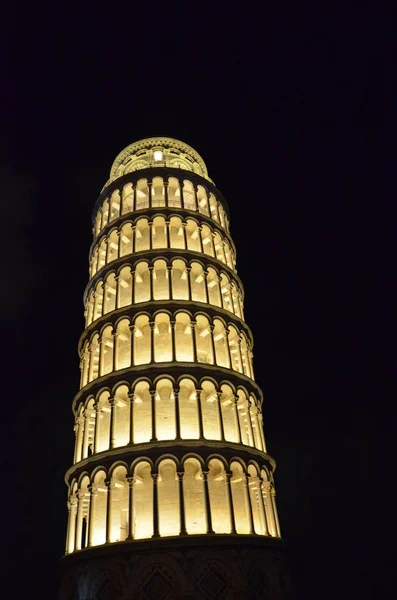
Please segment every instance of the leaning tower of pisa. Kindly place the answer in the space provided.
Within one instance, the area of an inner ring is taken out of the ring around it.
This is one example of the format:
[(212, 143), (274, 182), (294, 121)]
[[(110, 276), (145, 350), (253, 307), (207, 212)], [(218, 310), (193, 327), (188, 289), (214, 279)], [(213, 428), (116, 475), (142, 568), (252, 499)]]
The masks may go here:
[(244, 318), (244, 290), (236, 269), (236, 252), (229, 228), (229, 212), (225, 199), (209, 177), (203, 159), (193, 148), (175, 139), (158, 137), (140, 140), (125, 148), (115, 159), (108, 180), (96, 202), (93, 214), (93, 240), (89, 256), (89, 280), (84, 293), (85, 328), (79, 341), (81, 381), (72, 405), (75, 418), (75, 443), (73, 463), (66, 474), (68, 517), (61, 600), (166, 600), (176, 598), (224, 599), (235, 598), (284, 598), (287, 594), (286, 558), (277, 513), (273, 474), (276, 465), (266, 448), (262, 419), (263, 396), (254, 378), (252, 333)]

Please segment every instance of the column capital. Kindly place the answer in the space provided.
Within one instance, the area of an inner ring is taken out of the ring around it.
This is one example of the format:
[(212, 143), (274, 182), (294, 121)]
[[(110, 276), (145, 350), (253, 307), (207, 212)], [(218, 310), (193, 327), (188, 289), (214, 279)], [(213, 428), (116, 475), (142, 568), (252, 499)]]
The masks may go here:
[(151, 473), (151, 476), (154, 482), (157, 482), (159, 477), (159, 474), (157, 473)]
[(178, 480), (182, 480), (184, 475), (184, 471), (177, 471), (177, 473), (176, 473), (178, 478), (180, 479)]
[(90, 484), (88, 487), (89, 490), (91, 495), (96, 495), (98, 492), (98, 486), (95, 484)]
[(115, 485), (115, 481), (114, 483), (112, 479), (106, 479), (105, 482), (105, 484), (108, 489), (108, 490), (113, 489), (114, 489)]
[(136, 481), (137, 480), (133, 477), (127, 477), (126, 480), (131, 488), (132, 486), (133, 488), (133, 486)]

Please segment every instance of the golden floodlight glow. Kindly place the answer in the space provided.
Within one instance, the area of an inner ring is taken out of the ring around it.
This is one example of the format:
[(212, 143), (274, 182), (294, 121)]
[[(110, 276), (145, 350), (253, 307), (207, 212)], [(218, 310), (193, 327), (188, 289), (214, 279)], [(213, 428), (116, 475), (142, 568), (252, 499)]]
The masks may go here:
[(236, 251), (229, 227), (229, 213), (225, 200), (208, 175), (204, 161), (194, 149), (177, 139), (161, 137), (143, 139), (128, 146), (115, 158), (108, 181), (95, 206), (93, 218), (93, 240), (89, 260), (89, 281), (84, 295), (85, 325), (79, 344), (81, 374), (79, 390), (73, 404), (76, 437), (73, 464), (66, 474), (69, 513), (66, 548), (67, 555), (89, 548), (144, 540), (191, 535), (242, 535), (280, 538), (273, 475), (275, 463), (266, 451), (262, 415), (262, 393), (255, 381), (253, 366), (253, 337), (244, 317), (244, 290), (236, 269)]

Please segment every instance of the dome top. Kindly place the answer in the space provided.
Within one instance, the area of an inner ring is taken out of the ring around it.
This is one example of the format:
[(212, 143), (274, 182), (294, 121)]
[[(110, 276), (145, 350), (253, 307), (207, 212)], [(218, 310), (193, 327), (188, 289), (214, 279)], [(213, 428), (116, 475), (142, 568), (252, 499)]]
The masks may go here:
[(144, 169), (151, 167), (167, 167), (178, 168), (193, 172), (212, 182), (208, 175), (206, 166), (200, 155), (191, 147), (185, 143), (173, 138), (163, 137), (150, 137), (134, 142), (121, 151), (113, 163), (110, 173), (110, 177), (105, 187), (114, 180), (121, 176), (134, 171)]

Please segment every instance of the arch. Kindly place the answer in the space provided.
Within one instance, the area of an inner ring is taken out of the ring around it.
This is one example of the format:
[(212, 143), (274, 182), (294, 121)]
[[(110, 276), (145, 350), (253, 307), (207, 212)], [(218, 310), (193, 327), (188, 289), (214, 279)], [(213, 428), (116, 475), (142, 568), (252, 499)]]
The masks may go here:
[(205, 534), (207, 530), (205, 503), (204, 486), (202, 468), (198, 459), (193, 457), (189, 457), (184, 460), (183, 467), (184, 468), (183, 483), (185, 513), (186, 527), (188, 534)]
[(84, 387), (88, 383), (89, 373), (90, 353), (88, 339), (84, 345), (83, 349), (81, 353), (81, 383), (80, 388)]
[(130, 323), (128, 319), (123, 319), (118, 322), (116, 332), (116, 342), (115, 365), (115, 369), (118, 370), (131, 366), (131, 338)]
[(158, 440), (164, 440), (175, 439), (176, 435), (175, 404), (175, 397), (172, 383), (169, 379), (161, 378), (156, 385), (155, 401), (156, 423), (156, 432)]
[(238, 426), (234, 394), (232, 388), (227, 384), (221, 385), (220, 401), (222, 418), (225, 438), (228, 441), (237, 443), (239, 441), (238, 430)]
[(201, 385), (200, 399), (201, 403), (201, 408), (203, 423), (204, 438), (209, 439), (220, 440), (221, 438), (220, 416), (219, 411), (219, 400), (217, 391), (214, 384), (208, 380), (204, 380)]
[(246, 336), (244, 332), (242, 332), (241, 335), (241, 351), (242, 363), (244, 375), (253, 379), (250, 366), (250, 362), (248, 344)]
[(238, 331), (234, 325), (229, 325), (228, 332), (228, 340), (230, 355), (232, 363), (232, 369), (241, 373), (243, 372), (240, 350), (240, 339)]
[(223, 462), (217, 458), (212, 458), (208, 464), (209, 469), (208, 478), (208, 482), (210, 501), (210, 505), (212, 524), (215, 533), (230, 533), (231, 529), (230, 514), (230, 510), (227, 487), (226, 474)]
[(170, 239), (170, 248), (184, 249), (185, 247), (184, 225), (180, 217), (172, 216), (170, 219), (169, 227)]
[(213, 336), (215, 349), (216, 363), (219, 366), (230, 368), (229, 355), (225, 327), (223, 323), (220, 319), (214, 318), (214, 325)]
[(181, 208), (181, 196), (180, 187), (178, 179), (174, 177), (170, 177), (168, 180), (168, 207), (176, 207)]
[(242, 466), (239, 461), (232, 461), (230, 466), (231, 474), (231, 478), (230, 480), (232, 495), (234, 516), (237, 534), (250, 534), (251, 532), (249, 514), (249, 503), (247, 486), (246, 481), (246, 475)]
[(129, 221), (123, 225), (120, 232), (120, 257), (123, 257), (132, 253), (133, 232), (132, 225)]
[(231, 269), (234, 270), (234, 258), (228, 241), (224, 239), (223, 243), (224, 247), (224, 252), (227, 266)]
[(108, 238), (107, 262), (106, 260), (107, 264), (117, 259), (118, 257), (118, 247), (119, 239), (117, 230), (113, 230), (113, 231), (109, 233)]
[(217, 260), (222, 261), (220, 262), (226, 263), (226, 259), (224, 250), (223, 241), (219, 233), (215, 231), (214, 236), (214, 242), (215, 252)]
[(229, 278), (225, 273), (221, 273), (221, 279), (220, 283), (221, 287), (222, 305), (224, 309), (230, 312), (233, 312), (233, 307), (230, 292), (230, 282)]
[(186, 265), (184, 261), (180, 259), (175, 259), (172, 263), (172, 298), (180, 300), (189, 300), (188, 278), (188, 274), (186, 269)]
[(181, 312), (176, 315), (175, 328), (175, 338), (176, 360), (181, 361), (193, 362), (194, 358), (193, 351), (193, 345), (191, 321), (190, 316), (186, 313)]
[(93, 479), (93, 487), (96, 493), (94, 504), (94, 509), (92, 513), (93, 522), (91, 524), (91, 545), (95, 546), (103, 544), (106, 542), (106, 523), (107, 501), (107, 488), (105, 483), (106, 477), (105, 469), (101, 468), (95, 472)]
[(153, 218), (152, 229), (152, 248), (155, 249), (163, 248), (167, 248), (167, 232), (165, 218), (162, 216), (157, 216)]
[(207, 317), (203, 315), (197, 315), (196, 321), (195, 332), (195, 338), (197, 354), (197, 358), (198, 362), (203, 363), (210, 364), (214, 364), (213, 350), (212, 345), (211, 336), (212, 334), (209, 321)]
[(114, 413), (113, 417), (114, 421), (114, 447), (126, 446), (129, 442), (130, 422), (130, 412), (129, 389), (127, 385), (123, 384), (116, 388), (114, 396)]
[(207, 270), (208, 273), (207, 278), (208, 302), (213, 305), (220, 307), (222, 306), (221, 300), (219, 280), (219, 276), (217, 272), (213, 267), (209, 266)]
[(138, 443), (148, 442), (152, 438), (151, 415), (151, 397), (149, 389), (149, 385), (147, 381), (138, 381), (134, 387), (133, 402), (133, 439), (135, 444)]
[(106, 198), (103, 203), (102, 208), (102, 216), (101, 229), (104, 229), (108, 223), (109, 217), (109, 198)]
[(136, 225), (135, 234), (135, 252), (138, 252), (150, 249), (150, 234), (148, 220), (147, 218), (142, 218), (137, 221)]
[(191, 379), (184, 378), (179, 381), (179, 406), (181, 435), (182, 439), (198, 439), (200, 431), (199, 427), (198, 404), (197, 404), (200, 399), (197, 399), (196, 387), (194, 383)]
[(199, 212), (207, 216), (211, 215), (210, 214), (209, 212), (207, 194), (205, 188), (201, 185), (197, 185), (197, 198), (198, 208)]
[(263, 505), (263, 501), (258, 471), (257, 467), (252, 464), (248, 465), (249, 483), (249, 490), (250, 496), (254, 530), (256, 534), (264, 535), (266, 531)]
[(117, 285), (115, 276), (114, 272), (107, 275), (104, 286), (104, 299), (103, 314), (106, 314), (116, 309), (116, 295)]
[(99, 209), (96, 215), (95, 221), (95, 225), (94, 229), (95, 235), (98, 235), (101, 229), (101, 209)]
[(163, 178), (155, 176), (152, 181), (152, 207), (160, 207), (165, 206), (165, 196)]
[(140, 315), (135, 319), (134, 326), (134, 345), (133, 349), (134, 365), (146, 364), (151, 361), (151, 333), (149, 319), (146, 315)]
[(112, 471), (111, 480), (113, 487), (111, 495), (110, 520), (110, 541), (113, 542), (123, 541), (128, 537), (129, 501), (129, 494), (127, 478), (127, 470), (125, 466), (119, 465)]
[(249, 412), (248, 399), (246, 392), (242, 389), (238, 389), (237, 394), (238, 399), (237, 404), (240, 426), (241, 435), (242, 443), (246, 445), (253, 446), (253, 439), (251, 423), (250, 416)]
[(130, 181), (124, 185), (122, 193), (122, 207), (121, 214), (124, 215), (133, 211), (134, 207), (133, 206), (134, 194), (133, 185)]
[(214, 257), (215, 255), (213, 241), (213, 235), (211, 230), (208, 225), (204, 224), (201, 228), (201, 233), (203, 249), (204, 254)]
[(90, 504), (90, 496), (89, 489), (90, 481), (88, 475), (82, 474), (79, 484), (78, 491), (78, 504), (77, 513), (76, 532), (75, 549), (78, 550), (85, 548), (88, 544), (88, 527)]
[(132, 301), (132, 276), (131, 267), (127, 265), (120, 270), (118, 277), (118, 281), (117, 308), (120, 308), (131, 305)]
[(103, 237), (99, 245), (98, 250), (98, 260), (97, 271), (98, 271), (103, 267), (105, 266), (106, 262), (106, 254), (107, 246), (106, 237)]
[(198, 252), (202, 251), (201, 247), (200, 232), (197, 223), (192, 219), (186, 219), (186, 230), (187, 246), (188, 250)]
[(153, 298), (156, 300), (160, 300), (169, 299), (169, 275), (166, 261), (162, 259), (159, 259), (154, 262), (153, 271)]
[(102, 281), (98, 281), (97, 285), (96, 283), (94, 298), (95, 298), (94, 302), (93, 321), (94, 321), (101, 317), (103, 308), (103, 283)]
[(109, 401), (110, 397), (109, 391), (105, 390), (100, 393), (97, 404), (98, 405), (97, 412), (95, 439), (95, 451), (100, 452), (109, 449), (110, 429), (110, 424), (111, 406)]
[(210, 192), (209, 197), (209, 201), (211, 218), (218, 222), (219, 220), (218, 210), (216, 198), (212, 192)]
[(206, 294), (205, 283), (204, 272), (203, 268), (201, 264), (197, 262), (192, 262), (190, 275), (192, 299), (193, 301), (206, 302)]
[(134, 482), (133, 505), (133, 534), (135, 539), (151, 538), (153, 534), (153, 482), (151, 474), (151, 464), (145, 460), (137, 463), (133, 473)]
[(170, 318), (167, 313), (160, 313), (155, 316), (154, 339), (154, 362), (167, 362), (172, 360), (172, 340)]
[(89, 348), (90, 348), (90, 357), (89, 376), (88, 380), (90, 382), (97, 378), (99, 373), (99, 336), (96, 332), (92, 337)]
[(110, 198), (109, 221), (110, 222), (114, 221), (116, 219), (120, 216), (121, 194), (121, 190), (115, 189), (112, 193)]
[(149, 189), (147, 183), (147, 179), (138, 179), (136, 186), (136, 205), (135, 210), (141, 210), (149, 207)]
[(178, 487), (179, 483), (176, 474), (176, 466), (174, 461), (170, 459), (164, 459), (159, 463), (158, 494), (159, 528), (161, 537), (178, 535), (180, 532), (180, 520), (179, 491)]
[(100, 366), (100, 376), (110, 373), (113, 369), (113, 356), (114, 350), (113, 329), (111, 325), (107, 325), (102, 331), (100, 348), (101, 348)]
[(183, 209), (195, 211), (196, 209), (196, 203), (194, 187), (192, 182), (188, 180), (183, 180)]
[(151, 294), (151, 290), (150, 273), (148, 263), (144, 261), (137, 263), (135, 270), (135, 278), (134, 293), (135, 297), (134, 299), (135, 303), (144, 302), (150, 300)]

